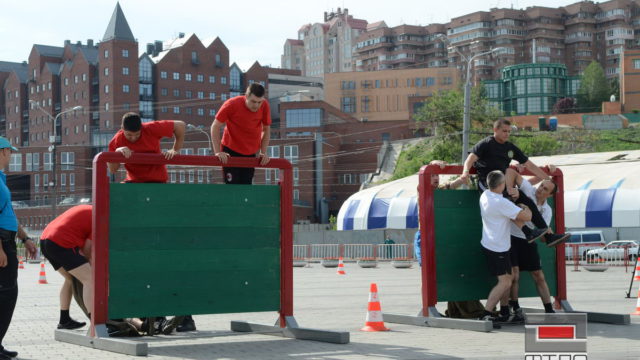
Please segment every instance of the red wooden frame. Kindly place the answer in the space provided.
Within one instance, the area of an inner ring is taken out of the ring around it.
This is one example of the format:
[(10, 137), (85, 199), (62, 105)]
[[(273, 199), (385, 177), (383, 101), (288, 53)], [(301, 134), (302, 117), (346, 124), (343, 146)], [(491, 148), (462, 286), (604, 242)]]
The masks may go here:
[[(436, 305), (437, 297), (434, 215), (433, 188), (430, 184), (431, 175), (437, 174), (450, 175), (458, 175), (462, 173), (463, 167), (459, 165), (449, 165), (442, 168), (436, 164), (423, 166), (420, 170), (418, 190), (419, 222), (421, 233), (421, 239), (424, 244), (421, 248), (421, 256), (424, 260), (421, 268), (422, 288), (422, 316), (429, 316), (428, 308)], [(558, 190), (554, 196), (555, 204), (555, 225), (556, 233), (565, 233), (564, 216), (564, 192), (563, 175), (560, 169), (551, 174)], [(556, 266), (557, 284), (555, 302), (556, 309), (560, 307), (560, 301), (567, 300), (566, 281), (565, 252), (564, 246), (557, 246), (556, 251)], [(525, 170), (522, 175), (533, 175), (530, 171)], [(475, 174), (475, 169), (471, 169), (471, 173)]]
[[(106, 323), (108, 311), (109, 217), (109, 179), (107, 175), (107, 162), (119, 163), (158, 164), (221, 167), (222, 163), (214, 156), (176, 155), (173, 159), (168, 160), (161, 154), (133, 154), (127, 159), (122, 154), (114, 152), (104, 152), (95, 156), (93, 163), (93, 201), (94, 207), (92, 223), (92, 278), (94, 286), (94, 308), (91, 315), (91, 336), (95, 338), (95, 325)], [(281, 192), (280, 196), (281, 246), (280, 258), (281, 270), (279, 324), (282, 328), (286, 327), (286, 316), (293, 316), (293, 224), (292, 203), (293, 197), (292, 190), (293, 178), (291, 162), (283, 159), (271, 159), (267, 165), (259, 165), (259, 160), (252, 158), (230, 158), (225, 166), (234, 167), (250, 167), (276, 169), (280, 169), (280, 182)]]

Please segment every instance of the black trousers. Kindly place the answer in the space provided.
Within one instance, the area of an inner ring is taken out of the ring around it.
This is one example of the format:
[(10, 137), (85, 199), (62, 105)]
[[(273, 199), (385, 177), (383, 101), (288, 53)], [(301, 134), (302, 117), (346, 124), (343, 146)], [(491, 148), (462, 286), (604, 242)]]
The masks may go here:
[[(531, 220), (535, 226), (539, 229), (544, 229), (548, 227), (544, 219), (540, 213), (537, 206), (533, 200), (527, 196), (520, 190), (518, 190), (520, 196), (515, 201), (516, 204), (523, 204), (527, 206), (531, 210), (532, 214), (532, 218)], [(507, 193), (504, 197), (510, 198)]]
[(2, 248), (7, 257), (8, 264), (4, 267), (0, 268), (0, 347), (1, 349), (3, 339), (7, 331), (11, 321), (17, 300), (18, 292), (18, 285), (17, 281), (18, 273), (18, 264), (15, 238), (16, 232), (0, 229), (0, 240)]
[[(224, 180), (226, 184), (252, 184), (253, 178), (255, 172), (255, 168), (229, 167), (223, 167)], [(250, 155), (246, 155), (238, 153), (231, 149), (223, 145), (223, 151), (228, 153), (232, 157), (255, 157), (255, 154)]]

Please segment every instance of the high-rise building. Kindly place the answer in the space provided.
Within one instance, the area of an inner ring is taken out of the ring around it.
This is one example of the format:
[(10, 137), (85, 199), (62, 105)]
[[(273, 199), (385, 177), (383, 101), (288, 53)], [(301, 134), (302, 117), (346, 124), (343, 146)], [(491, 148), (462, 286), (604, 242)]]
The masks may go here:
[(640, 31), (640, 3), (636, 0), (612, 0), (605, 2), (582, 1), (567, 6), (555, 8), (535, 6), (524, 9), (494, 9), (476, 12), (452, 18), (449, 23), (424, 26), (403, 25), (390, 28), (382, 22), (369, 25), (366, 32), (362, 33), (356, 41), (354, 57), (357, 71), (363, 71), (420, 67), (440, 67), (451, 66), (466, 71), (469, 57), (498, 47), (504, 48), (492, 55), (476, 59), (472, 70), (473, 81), (499, 79), (504, 66), (526, 63), (548, 63), (565, 64), (570, 75), (579, 75), (591, 61), (599, 61), (608, 77), (615, 77), (620, 71), (620, 55), (623, 50), (639, 46), (637, 35)]
[(298, 39), (289, 39), (285, 41), (281, 64), (282, 68), (302, 70), (302, 75), (308, 76), (321, 77), (326, 73), (353, 71), (355, 67), (352, 51), (358, 36), (367, 29), (367, 21), (355, 18), (345, 9), (338, 8), (336, 12), (324, 12), (324, 22), (304, 25), (298, 30)]

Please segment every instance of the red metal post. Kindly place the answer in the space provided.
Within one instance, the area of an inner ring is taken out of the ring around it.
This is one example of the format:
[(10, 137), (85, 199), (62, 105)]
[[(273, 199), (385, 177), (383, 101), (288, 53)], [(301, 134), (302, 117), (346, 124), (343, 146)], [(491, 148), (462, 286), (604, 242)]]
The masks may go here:
[[(557, 187), (557, 191), (554, 197), (555, 203), (555, 227), (556, 233), (565, 233), (564, 193), (563, 173), (560, 169), (556, 169), (556, 172), (551, 175)], [(567, 300), (566, 274), (565, 251), (565, 246), (556, 246), (556, 262), (557, 282), (556, 307), (558, 306), (560, 301)]]
[(281, 304), (279, 320), (280, 327), (286, 327), (286, 316), (293, 316), (293, 262), (292, 258), (293, 240), (293, 190), (292, 186), (293, 182), (291, 163), (283, 159), (284, 163), (280, 165), (281, 183), (280, 189), (281, 203), (281, 279)]

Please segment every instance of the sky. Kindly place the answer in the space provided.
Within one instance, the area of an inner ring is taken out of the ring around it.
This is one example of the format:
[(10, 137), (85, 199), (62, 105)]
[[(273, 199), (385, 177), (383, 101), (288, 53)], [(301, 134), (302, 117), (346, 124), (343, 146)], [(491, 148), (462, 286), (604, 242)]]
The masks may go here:
[[(165, 40), (177, 37), (179, 32), (194, 33), (201, 39), (219, 36), (229, 49), (231, 63), (235, 62), (245, 71), (257, 60), (264, 65), (280, 67), (280, 57), (286, 38), (297, 38), (297, 31), (303, 24), (322, 22), (324, 12), (346, 7), (354, 17), (372, 22), (384, 20), (389, 27), (402, 24), (419, 25), (449, 22), (451, 18), (477, 11), (487, 11), (493, 7), (523, 9), (530, 6), (559, 7), (577, 2), (577, 0), (491, 0), (487, 1), (467, 0), (442, 1), (430, 0), (399, 0), (391, 1), (361, 0), (314, 0), (300, 1), (288, 0), (258, 1), (252, 0), (230, 1), (184, 0), (177, 1), (155, 0), (121, 0), (120, 4), (133, 33), (140, 45), (140, 55), (145, 51), (146, 44), (155, 40)], [(3, 45), (0, 49), (0, 61), (22, 62), (27, 60), (33, 44), (63, 46), (64, 40), (86, 43), (87, 39), (101, 40), (116, 4), (116, 0), (66, 0), (56, 1), (34, 0), (0, 0), (0, 35), (3, 39)]]

